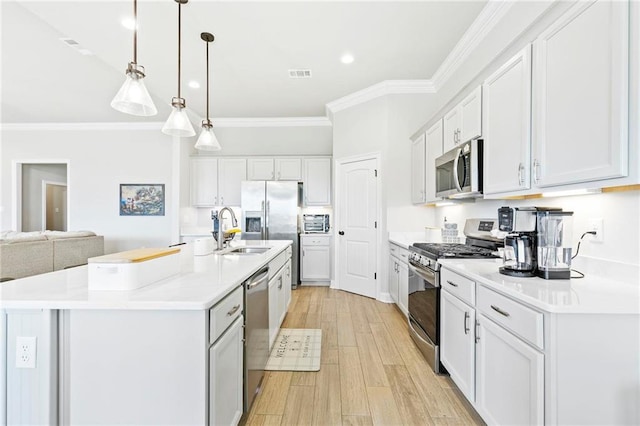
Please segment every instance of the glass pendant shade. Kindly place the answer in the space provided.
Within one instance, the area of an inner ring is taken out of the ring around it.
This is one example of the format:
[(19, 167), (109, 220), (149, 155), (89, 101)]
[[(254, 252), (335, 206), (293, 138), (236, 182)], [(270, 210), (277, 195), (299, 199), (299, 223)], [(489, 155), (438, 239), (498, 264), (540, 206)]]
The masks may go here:
[(168, 135), (183, 137), (190, 137), (196, 134), (194, 129), (188, 117), (184, 108), (174, 105), (171, 113), (168, 119), (162, 128), (162, 132)]
[(216, 151), (221, 150), (221, 146), (218, 141), (213, 131), (213, 127), (205, 121), (202, 125), (202, 130), (194, 147), (199, 150), (210, 151)]
[(118, 92), (111, 102), (111, 106), (115, 109), (124, 113), (139, 116), (152, 116), (157, 114), (157, 110), (146, 88), (144, 81), (144, 77), (132, 70), (128, 70), (126, 74), (126, 79)]

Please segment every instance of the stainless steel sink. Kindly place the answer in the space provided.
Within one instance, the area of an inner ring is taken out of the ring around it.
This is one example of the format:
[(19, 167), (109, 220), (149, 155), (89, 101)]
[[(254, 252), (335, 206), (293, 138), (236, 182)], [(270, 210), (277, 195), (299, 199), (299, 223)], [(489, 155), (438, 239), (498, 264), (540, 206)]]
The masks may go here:
[(239, 247), (231, 250), (223, 254), (261, 254), (271, 249), (268, 247)]

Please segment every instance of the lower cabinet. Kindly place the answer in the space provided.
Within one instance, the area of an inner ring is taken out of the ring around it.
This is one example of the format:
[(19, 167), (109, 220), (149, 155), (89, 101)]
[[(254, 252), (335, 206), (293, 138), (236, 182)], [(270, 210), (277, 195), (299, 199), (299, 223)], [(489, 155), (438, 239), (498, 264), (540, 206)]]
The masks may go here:
[(389, 292), (392, 299), (404, 314), (408, 316), (408, 303), (409, 269), (407, 264), (409, 256), (408, 250), (394, 243), (390, 243), (389, 277), (388, 278)]
[(241, 315), (209, 349), (209, 425), (237, 425), (243, 413), (243, 318)]
[(283, 278), (284, 292), (284, 301), (285, 299), (284, 307), (285, 305), (284, 311), (282, 314), (282, 320), (286, 316), (286, 312), (287, 312), (291, 301), (292, 281), (292, 262), (290, 258), (286, 264)]
[(514, 425), (519, 424), (544, 424), (544, 355), (482, 315), (479, 315), (476, 357), (477, 379), (477, 388), (476, 409), (488, 424)]
[(395, 303), (398, 304), (398, 293), (399, 283), (398, 260), (391, 255), (389, 262), (389, 284), (388, 284), (390, 296)]
[(331, 277), (331, 237), (328, 233), (321, 235), (302, 235), (300, 248), (301, 250), (301, 281), (330, 281)]
[(407, 264), (400, 262), (398, 265), (399, 272), (398, 291), (398, 305), (403, 313), (408, 316), (408, 299), (409, 273), (409, 269)]
[(271, 349), (273, 345), (287, 313), (291, 298), (291, 267), (291, 259), (288, 260), (271, 279), (268, 284), (269, 314), (269, 348)]

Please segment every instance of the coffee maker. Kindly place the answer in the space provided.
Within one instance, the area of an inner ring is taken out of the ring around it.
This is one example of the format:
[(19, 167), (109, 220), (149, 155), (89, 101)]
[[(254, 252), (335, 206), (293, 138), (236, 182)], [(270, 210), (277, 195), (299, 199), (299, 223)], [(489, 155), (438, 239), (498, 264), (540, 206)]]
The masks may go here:
[(570, 279), (572, 251), (571, 245), (572, 241), (572, 220), (573, 212), (563, 211), (537, 211), (537, 276), (546, 279)]
[(536, 232), (536, 207), (524, 207), (518, 208), (502, 207), (498, 209), (498, 216), (499, 230), (508, 233), (504, 241), (504, 265), (498, 269), (500, 273), (506, 275), (520, 277), (532, 277), (536, 276), (536, 241), (537, 237)]

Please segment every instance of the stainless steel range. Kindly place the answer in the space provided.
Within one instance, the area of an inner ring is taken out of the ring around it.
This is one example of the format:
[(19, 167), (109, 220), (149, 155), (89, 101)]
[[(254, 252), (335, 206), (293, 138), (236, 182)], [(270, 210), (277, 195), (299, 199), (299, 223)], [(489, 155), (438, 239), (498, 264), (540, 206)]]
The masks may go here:
[(436, 373), (446, 375), (446, 371), (440, 362), (439, 354), (440, 328), (440, 265), (437, 259), (448, 258), (487, 258), (498, 257), (494, 254), (497, 248), (503, 246), (503, 241), (492, 236), (490, 231), (498, 227), (498, 219), (468, 219), (465, 224), (464, 233), (467, 238), (464, 244), (415, 243), (409, 247), (410, 252), (409, 265), (409, 331), (416, 344)]

